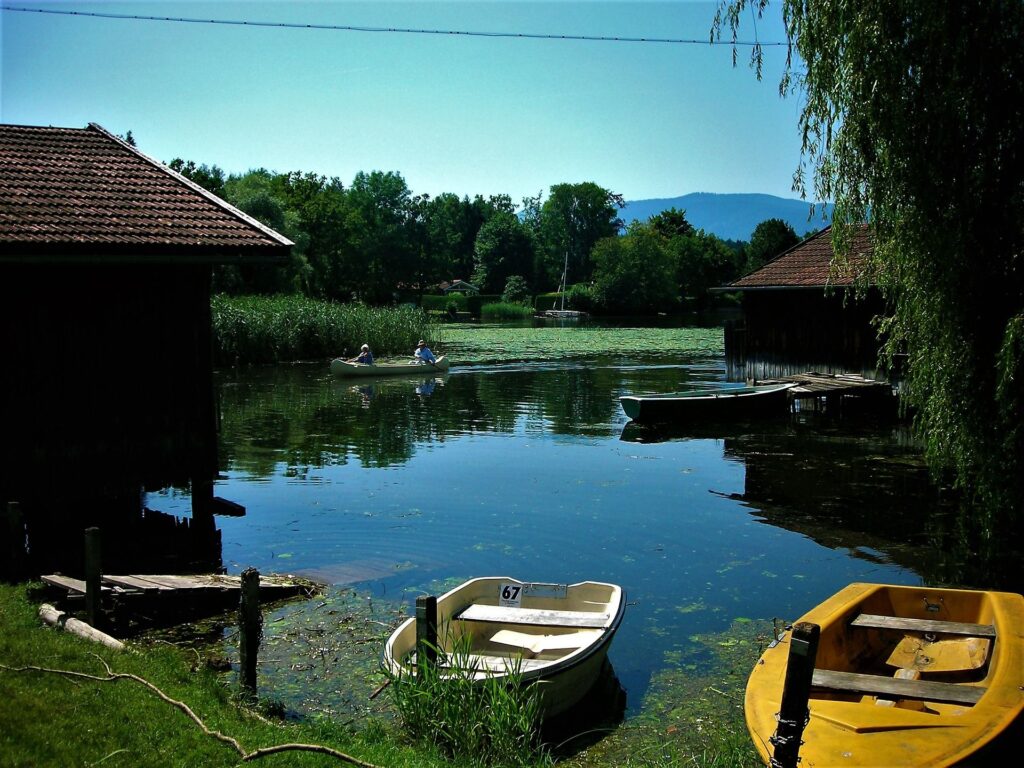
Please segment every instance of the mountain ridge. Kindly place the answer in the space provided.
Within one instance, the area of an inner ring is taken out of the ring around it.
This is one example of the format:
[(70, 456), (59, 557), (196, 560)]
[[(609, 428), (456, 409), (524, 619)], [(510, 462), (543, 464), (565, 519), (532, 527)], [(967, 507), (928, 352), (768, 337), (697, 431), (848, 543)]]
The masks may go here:
[(696, 228), (728, 240), (749, 241), (751, 234), (758, 224), (767, 219), (777, 218), (787, 222), (800, 237), (825, 227), (829, 222), (832, 210), (832, 204), (814, 203), (813, 217), (811, 217), (811, 202), (761, 193), (719, 193), (697, 192), (671, 198), (657, 198), (628, 201), (619, 216), (628, 226), (633, 220), (645, 221), (654, 215), (671, 208), (685, 211), (687, 220)]

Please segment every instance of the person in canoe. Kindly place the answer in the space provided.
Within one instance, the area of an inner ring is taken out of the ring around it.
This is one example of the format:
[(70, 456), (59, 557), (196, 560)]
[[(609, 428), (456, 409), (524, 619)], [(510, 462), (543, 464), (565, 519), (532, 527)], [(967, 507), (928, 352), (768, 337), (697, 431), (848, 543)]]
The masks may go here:
[(424, 340), (420, 340), (414, 352), (414, 356), (419, 362), (431, 364), (435, 364), (436, 360), (435, 356), (426, 344)]
[(359, 363), (369, 365), (374, 364), (374, 360), (373, 355), (367, 343), (361, 346), (360, 354), (356, 357), (349, 360), (348, 362)]

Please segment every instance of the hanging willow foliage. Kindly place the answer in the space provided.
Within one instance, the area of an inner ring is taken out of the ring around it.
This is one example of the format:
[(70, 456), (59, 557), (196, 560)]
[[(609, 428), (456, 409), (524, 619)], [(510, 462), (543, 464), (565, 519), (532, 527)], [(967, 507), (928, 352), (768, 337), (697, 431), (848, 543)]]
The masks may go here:
[[(905, 353), (904, 394), (933, 469), (950, 474), (972, 504), (976, 532), (989, 541), (1020, 524), (1024, 502), (1024, 432), (1021, 428), (1024, 375), (1024, 51), (1024, 4), (1017, 0), (968, 0), (927, 4), (914, 0), (781, 0), (791, 52), (779, 91), (801, 98), (802, 153), (793, 188), (805, 195), (809, 170), (816, 199), (835, 201), (834, 247), (841, 259), (849, 228), (869, 220), (876, 240), (869, 281), (881, 288), (890, 309), (880, 320), (885, 362)], [(720, 5), (712, 33), (736, 32), (748, 13), (763, 14), (768, 0), (734, 0)], [(761, 54), (756, 48), (751, 63), (760, 78)]]

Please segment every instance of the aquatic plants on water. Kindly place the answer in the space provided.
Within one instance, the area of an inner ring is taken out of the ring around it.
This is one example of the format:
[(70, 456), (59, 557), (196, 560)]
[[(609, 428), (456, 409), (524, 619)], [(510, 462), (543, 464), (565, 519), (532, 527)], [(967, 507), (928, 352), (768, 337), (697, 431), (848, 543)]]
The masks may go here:
[(516, 361), (549, 361), (613, 356), (620, 360), (641, 357), (648, 360), (660, 357), (677, 363), (684, 356), (690, 359), (697, 357), (718, 358), (724, 351), (724, 336), (721, 328), (696, 328), (606, 327), (587, 325), (575, 327), (522, 327), (475, 324), (451, 324), (438, 327), (439, 346), (460, 364), (479, 364)]

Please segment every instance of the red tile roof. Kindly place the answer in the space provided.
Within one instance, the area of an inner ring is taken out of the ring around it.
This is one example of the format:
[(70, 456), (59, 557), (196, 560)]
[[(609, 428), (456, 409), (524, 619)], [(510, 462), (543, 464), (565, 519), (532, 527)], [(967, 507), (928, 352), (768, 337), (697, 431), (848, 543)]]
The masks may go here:
[(65, 258), (85, 256), (100, 261), (104, 256), (134, 260), (211, 261), (280, 259), (286, 255), (292, 242), (175, 172), (148, 157), (94, 123), (83, 129), (0, 125), (0, 260), (36, 260), (50, 256)]
[(838, 287), (851, 286), (859, 275), (863, 274), (872, 245), (867, 225), (861, 225), (854, 233), (847, 263), (838, 274), (830, 272), (830, 263), (833, 255), (831, 226), (787, 250), (759, 269), (730, 284), (725, 290), (751, 290), (771, 288), (823, 288), (828, 285)]

